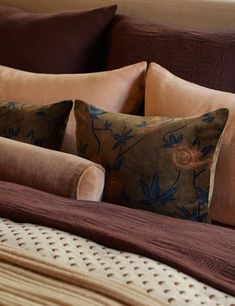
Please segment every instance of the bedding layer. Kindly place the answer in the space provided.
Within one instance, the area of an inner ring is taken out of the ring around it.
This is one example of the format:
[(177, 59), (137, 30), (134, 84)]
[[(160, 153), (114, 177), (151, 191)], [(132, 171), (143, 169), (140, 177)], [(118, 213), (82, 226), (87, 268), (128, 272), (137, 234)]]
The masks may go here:
[(128, 286), (142, 289), (149, 295), (155, 297), (162, 302), (174, 306), (187, 306), (191, 304), (195, 306), (207, 305), (208, 306), (229, 306), (235, 303), (235, 296), (234, 298), (206, 285), (183, 273), (171, 267), (159, 262), (142, 256), (105, 247), (90, 240), (55, 229), (39, 225), (23, 223), (16, 223), (7, 219), (0, 219), (0, 242), (16, 247), (19, 247), (30, 252), (52, 260), (59, 263), (79, 269), (83, 269), (92, 274), (97, 274), (102, 275), (109, 279), (117, 280)]
[(0, 247), (0, 287), (1, 305), (10, 305), (27, 306), (38, 305), (51, 306), (55, 305), (80, 306), (100, 306), (105, 305), (116, 306), (127, 305), (131, 306), (166, 305), (151, 297), (146, 295), (146, 293), (137, 289), (128, 287), (113, 280), (109, 280), (101, 276), (92, 276), (87, 272), (67, 267), (31, 254), (18, 248), (2, 244)]
[(85, 237), (101, 244), (124, 251), (132, 252), (161, 261), (213, 287), (235, 296), (235, 256), (234, 252), (235, 238), (234, 231), (208, 224), (201, 224), (162, 216), (148, 212), (109, 204), (101, 202), (75, 201), (55, 196), (26, 187), (0, 181), (0, 216), (20, 222), (27, 222), (39, 224), (56, 228)]

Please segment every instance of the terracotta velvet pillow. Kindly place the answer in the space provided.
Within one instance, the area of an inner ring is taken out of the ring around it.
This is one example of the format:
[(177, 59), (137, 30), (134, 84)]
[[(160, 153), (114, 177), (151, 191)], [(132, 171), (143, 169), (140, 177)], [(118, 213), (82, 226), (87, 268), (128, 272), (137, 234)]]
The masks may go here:
[(72, 106), (72, 101), (64, 101), (49, 105), (32, 105), (20, 104), (13, 101), (2, 101), (0, 104), (0, 136), (47, 148), (56, 150), (60, 150), (62, 143), (67, 122)]
[[(0, 100), (13, 100), (20, 103), (35, 104), (47, 104), (69, 99), (71, 100), (80, 99), (85, 100), (109, 111), (116, 112), (130, 113), (137, 114), (144, 96), (144, 91), (146, 70), (147, 62), (141, 62), (136, 64), (124, 67), (120, 69), (95, 73), (79, 74), (41, 74), (26, 72), (11, 68), (0, 66)], [(74, 112), (71, 112), (66, 130), (63, 144), (61, 150), (68, 153), (76, 154), (75, 127), (75, 123)]]
[(104, 170), (101, 166), (84, 159), (77, 156), (43, 148), (14, 140), (0, 137), (0, 180), (11, 182), (31, 187), (40, 190), (65, 197), (74, 198), (78, 200), (86, 200), (99, 201), (102, 196), (104, 185), (104, 179), (105, 177)]
[(209, 112), (218, 108), (229, 108), (229, 118), (225, 129), (215, 175), (215, 186), (210, 208), (210, 215), (213, 220), (230, 225), (235, 226), (235, 163), (235, 131), (234, 127), (235, 119), (235, 95), (206, 88), (186, 81), (177, 77), (159, 65), (152, 63), (149, 68), (146, 80), (145, 103), (145, 115), (150, 116), (171, 116), (178, 117), (199, 115), (204, 112)]
[(212, 193), (214, 172), (218, 151), (217, 144), (227, 120), (228, 113), (227, 109), (220, 109), (200, 116), (183, 118), (161, 117), (144, 117), (114, 113), (110, 113), (81, 101), (77, 101), (75, 107), (75, 114), (77, 122), (77, 129), (76, 134), (78, 155), (96, 162), (102, 164), (106, 170), (106, 180), (103, 200), (112, 203), (149, 210), (170, 216), (202, 222), (207, 221), (208, 209)]
[(103, 65), (105, 52), (104, 47), (104, 42), (108, 27), (116, 11), (116, 6), (111, 6), (93, 10), (81, 12), (77, 11), (43, 14), (26, 12), (20, 9), (4, 6), (0, 6), (0, 35), (1, 39), (0, 58), (0, 64), (7, 66), (32, 72), (49, 73), (69, 73), (98, 71), (103, 69)]
[(206, 87), (235, 93), (235, 33), (203, 33), (162, 26), (156, 24), (140, 23), (128, 17), (121, 16), (117, 16), (111, 30), (110, 37), (110, 47), (107, 64), (107, 69), (114, 69), (143, 60), (149, 62), (156, 62), (178, 76), (186, 80)]

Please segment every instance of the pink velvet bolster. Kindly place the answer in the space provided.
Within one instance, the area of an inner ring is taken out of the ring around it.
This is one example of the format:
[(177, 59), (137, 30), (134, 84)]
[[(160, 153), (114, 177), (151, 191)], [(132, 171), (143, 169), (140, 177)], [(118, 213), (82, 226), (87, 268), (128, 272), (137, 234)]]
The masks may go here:
[(79, 200), (89, 200), (98, 201), (101, 199), (104, 187), (105, 173), (104, 169), (99, 165), (87, 160), (74, 155), (64, 153), (43, 148), (12, 140), (0, 137), (0, 180), (3, 180), (32, 187), (44, 191), (54, 194), (66, 197), (75, 198)]

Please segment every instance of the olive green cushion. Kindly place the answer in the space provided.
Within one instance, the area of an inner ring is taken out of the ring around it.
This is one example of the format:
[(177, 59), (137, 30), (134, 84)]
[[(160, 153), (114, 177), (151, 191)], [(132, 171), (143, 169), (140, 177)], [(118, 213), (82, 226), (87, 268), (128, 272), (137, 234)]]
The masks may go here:
[(153, 117), (142, 117), (117, 113), (111, 113), (107, 112), (81, 101), (76, 101), (75, 108), (75, 113), (77, 124), (76, 134), (78, 155), (102, 164), (106, 170), (106, 181), (103, 200), (109, 202), (136, 208), (140, 208), (175, 217), (204, 222), (208, 220), (208, 209), (213, 188), (214, 170), (218, 153), (218, 142), (228, 117), (228, 109), (220, 109), (200, 116), (187, 118)]
[(62, 143), (67, 122), (69, 114), (73, 105), (72, 101), (64, 101), (48, 105), (30, 105), (17, 103), (13, 101), (2, 101), (0, 104), (0, 136), (47, 148), (56, 150), (60, 149)]

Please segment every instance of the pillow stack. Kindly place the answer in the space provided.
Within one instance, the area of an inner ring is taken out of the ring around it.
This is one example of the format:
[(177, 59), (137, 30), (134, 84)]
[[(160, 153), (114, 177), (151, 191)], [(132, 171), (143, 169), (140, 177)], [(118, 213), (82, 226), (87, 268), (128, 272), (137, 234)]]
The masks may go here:
[[(5, 180), (25, 178), (17, 182), (47, 191), (58, 194), (63, 183), (65, 187), (62, 195), (82, 199), (104, 200), (115, 204), (144, 209), (174, 217), (202, 222), (206, 222), (211, 218), (217, 221), (235, 226), (234, 183), (233, 139), (235, 134), (233, 128), (235, 80), (235, 46), (234, 33), (222, 34), (201, 33), (171, 28), (154, 24), (142, 24), (124, 16), (115, 16), (116, 5), (88, 11), (45, 14), (36, 14), (13, 8), (0, 6), (0, 35), (4, 43), (0, 51), (0, 117), (0, 136), (28, 143), (19, 145), (20, 156), (28, 156), (29, 161), (35, 153), (38, 168), (41, 160), (44, 166), (35, 179), (31, 166), (21, 168), (22, 158), (16, 158), (17, 172), (3, 171)], [(1, 141), (0, 145), (4, 146), (7, 154), (14, 160), (11, 148), (17, 147), (17, 142)], [(50, 183), (51, 177), (46, 170), (51, 165), (60, 168), (60, 163), (64, 163), (59, 172), (50, 170), (58, 179), (55, 185)], [(35, 147), (31, 150), (30, 144), (74, 154), (79, 157)], [(86, 167), (92, 167), (80, 184), (76, 184)], [(137, 116), (145, 100), (145, 117)], [(67, 182), (73, 181), (72, 191), (62, 177), (64, 172)], [(72, 164), (79, 171), (70, 172)], [(80, 193), (78, 185), (84, 187)], [(70, 170), (66, 173), (65, 164)], [(104, 174), (107, 179), (104, 186)], [(74, 110), (71, 106), (76, 101)], [(149, 66), (146, 78), (147, 63)]]

